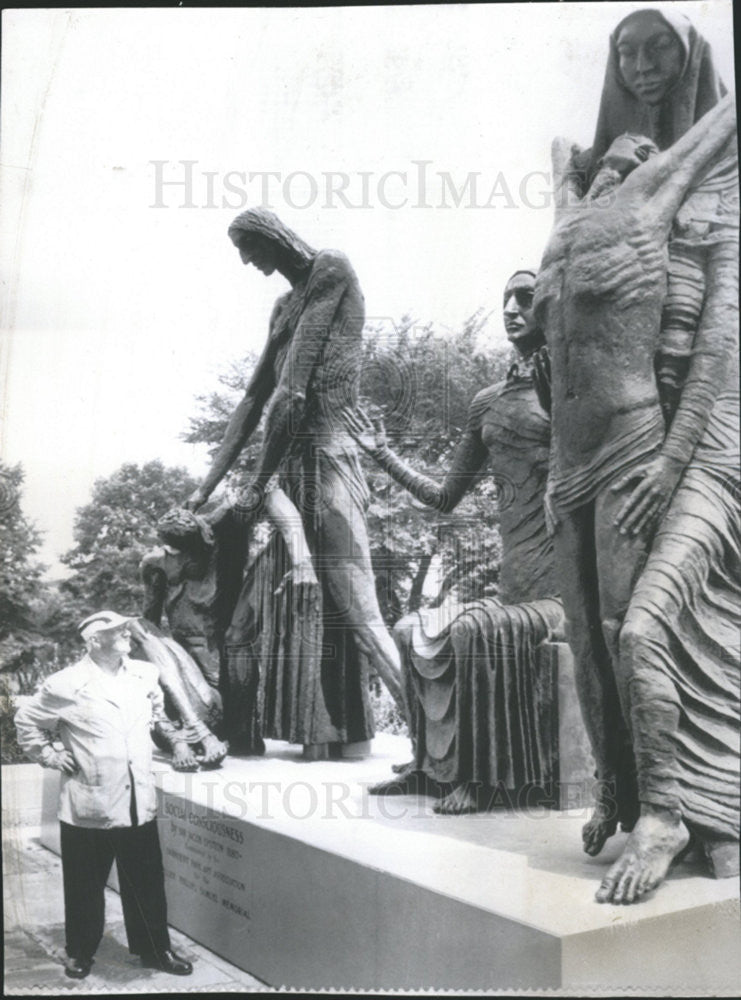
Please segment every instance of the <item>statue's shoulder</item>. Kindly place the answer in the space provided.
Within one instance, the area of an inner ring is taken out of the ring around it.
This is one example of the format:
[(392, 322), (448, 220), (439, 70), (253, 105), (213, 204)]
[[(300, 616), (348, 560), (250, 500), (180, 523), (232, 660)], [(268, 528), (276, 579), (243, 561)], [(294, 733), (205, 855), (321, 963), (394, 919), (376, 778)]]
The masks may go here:
[(158, 546), (150, 549), (143, 556), (140, 563), (140, 569), (142, 573), (155, 569), (164, 569), (163, 564), (167, 552), (163, 546)]
[(343, 252), (335, 249), (327, 249), (319, 252), (313, 262), (311, 272), (311, 281), (325, 283), (329, 281), (351, 280), (357, 281), (356, 275), (348, 258)]
[(500, 381), (478, 392), (474, 397), (469, 407), (469, 425), (476, 423), (480, 425), (485, 415), (495, 404), (502, 394), (505, 385), (505, 381)]
[(278, 297), (275, 302), (272, 310), (269, 325), (271, 331), (273, 332), (284, 309), (293, 295), (293, 290), (289, 290)]

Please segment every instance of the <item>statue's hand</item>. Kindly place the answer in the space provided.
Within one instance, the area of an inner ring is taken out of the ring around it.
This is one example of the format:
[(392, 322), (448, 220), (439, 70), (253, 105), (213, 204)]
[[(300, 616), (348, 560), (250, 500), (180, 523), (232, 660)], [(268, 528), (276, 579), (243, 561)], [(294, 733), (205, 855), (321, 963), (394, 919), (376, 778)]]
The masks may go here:
[(131, 637), (136, 641), (141, 642), (147, 640), (147, 633), (139, 619), (131, 619), (128, 626)]
[(384, 450), (387, 446), (385, 427), (380, 417), (371, 418), (362, 408), (358, 407), (353, 411), (346, 407), (342, 412), (343, 420), (349, 432), (363, 450), (372, 455)]
[(208, 500), (208, 494), (200, 485), (182, 505), (188, 510), (195, 512)]
[(634, 536), (643, 531), (655, 528), (664, 514), (685, 468), (684, 463), (660, 454), (655, 458), (640, 465), (619, 479), (611, 488), (616, 493), (631, 486), (632, 490), (619, 512), (614, 522), (621, 534)]

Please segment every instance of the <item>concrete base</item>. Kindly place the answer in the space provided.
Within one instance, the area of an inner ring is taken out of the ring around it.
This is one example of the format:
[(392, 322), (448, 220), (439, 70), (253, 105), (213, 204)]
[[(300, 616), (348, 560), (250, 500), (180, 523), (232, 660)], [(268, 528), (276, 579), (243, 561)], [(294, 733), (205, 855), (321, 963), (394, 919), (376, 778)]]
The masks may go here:
[[(160, 820), (171, 924), (271, 985), (312, 989), (562, 989), (578, 994), (624, 990), (677, 994), (734, 995), (740, 978), (738, 879), (713, 880), (685, 861), (652, 898), (632, 907), (599, 906), (593, 898), (599, 879), (621, 849), (626, 834), (615, 835), (597, 860), (588, 858), (580, 849), (580, 827), (589, 813), (587, 801), (566, 813), (514, 807), (460, 818), (435, 815), (431, 798), (368, 796), (367, 787), (388, 775), (391, 763), (409, 758), (406, 740), (381, 735), (374, 742), (374, 758), (362, 761), (303, 762), (300, 748), (269, 742), (266, 758), (227, 759), (221, 771), (181, 775), (158, 762)], [(57, 844), (55, 773), (46, 772), (43, 842), (53, 850)]]

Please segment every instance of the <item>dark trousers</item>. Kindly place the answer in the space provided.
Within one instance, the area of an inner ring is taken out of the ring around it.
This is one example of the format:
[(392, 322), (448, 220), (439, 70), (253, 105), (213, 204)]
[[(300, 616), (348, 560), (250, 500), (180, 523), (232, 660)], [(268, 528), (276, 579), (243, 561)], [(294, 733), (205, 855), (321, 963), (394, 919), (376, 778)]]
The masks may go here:
[(60, 823), (65, 907), (66, 951), (71, 958), (92, 958), (102, 937), (104, 925), (104, 889), (115, 857), (129, 950), (132, 954), (147, 955), (170, 950), (164, 883), (164, 873), (156, 820), (136, 826), (107, 829), (91, 829)]

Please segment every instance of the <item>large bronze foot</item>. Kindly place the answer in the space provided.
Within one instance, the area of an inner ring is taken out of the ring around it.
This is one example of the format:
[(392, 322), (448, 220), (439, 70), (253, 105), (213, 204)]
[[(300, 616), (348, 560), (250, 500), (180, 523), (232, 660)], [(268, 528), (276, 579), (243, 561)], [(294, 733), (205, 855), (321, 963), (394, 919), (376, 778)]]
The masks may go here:
[(415, 761), (413, 760), (406, 763), (393, 764), (391, 767), (392, 772), (396, 774), (402, 774), (407, 772), (411, 769), (414, 769)]
[(201, 742), (204, 754), (200, 762), (202, 768), (207, 769), (212, 769), (218, 767), (227, 755), (228, 749), (227, 745), (216, 738), (213, 734), (210, 734), (203, 738)]
[(613, 792), (614, 787), (613, 782), (602, 781), (600, 787), (592, 816), (583, 826), (582, 831), (583, 850), (592, 857), (599, 854), (608, 838), (616, 833), (618, 821), (618, 808), (616, 799)]
[(454, 789), (433, 806), (433, 811), (439, 814), (448, 815), (454, 815), (471, 813), (479, 811), (477, 790), (477, 786), (466, 783), (462, 783), (453, 788)]
[(413, 795), (424, 794), (428, 792), (428, 781), (424, 773), (414, 768), (413, 764), (409, 764), (407, 770), (400, 773), (395, 777), (386, 781), (375, 784), (369, 788), (369, 795)]
[(677, 812), (642, 804), (640, 817), (628, 839), (620, 858), (612, 865), (596, 893), (596, 900), (601, 903), (628, 904), (636, 902), (647, 893), (658, 887), (665, 877), (672, 863), (683, 855), (689, 843), (689, 832)]
[(174, 770), (182, 772), (193, 772), (198, 770), (199, 766), (198, 760), (190, 745), (184, 742), (175, 745), (171, 762)]

